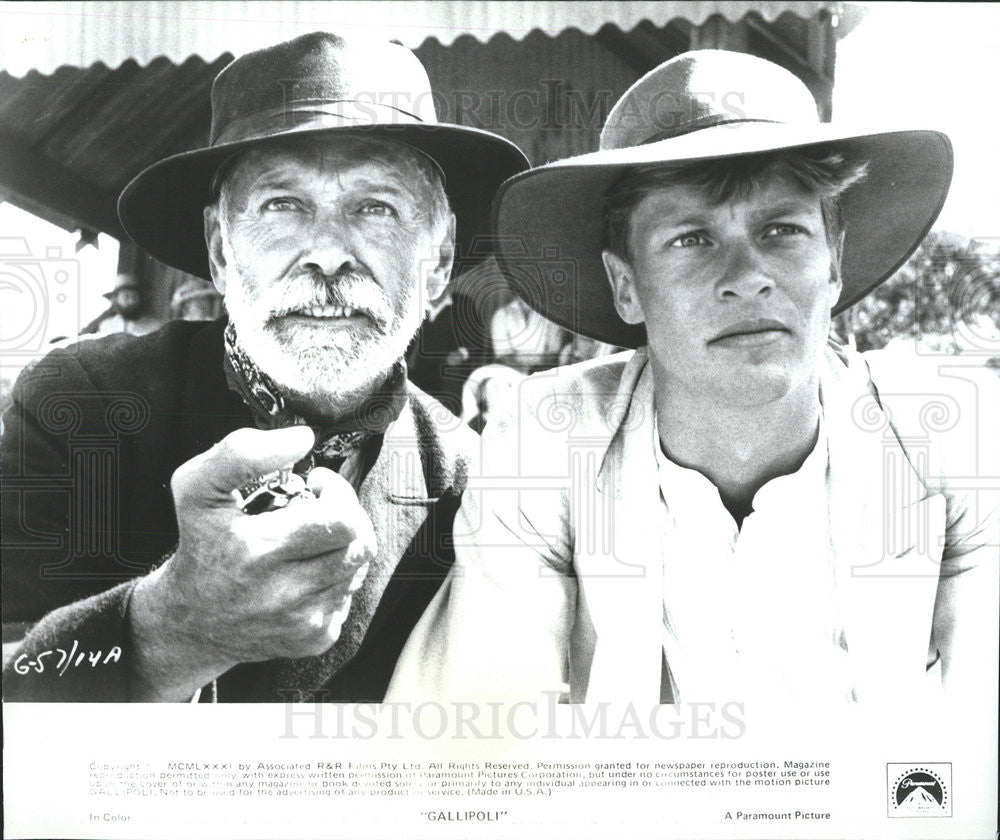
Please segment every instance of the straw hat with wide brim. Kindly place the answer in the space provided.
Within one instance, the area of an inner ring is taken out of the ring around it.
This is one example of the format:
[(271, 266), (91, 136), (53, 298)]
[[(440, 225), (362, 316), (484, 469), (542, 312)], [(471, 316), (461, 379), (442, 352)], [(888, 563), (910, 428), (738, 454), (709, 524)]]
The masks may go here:
[(211, 180), (221, 164), (245, 149), (283, 142), (292, 136), (358, 134), (397, 141), (420, 151), (435, 162), (444, 175), (447, 195), (457, 218), (456, 240), (461, 256), (482, 248), (476, 240), (489, 232), (489, 205), (498, 186), (507, 178), (528, 168), (528, 160), (516, 145), (496, 134), (475, 128), (438, 123), (433, 96), (425, 70), (411, 51), (396, 43), (361, 40), (319, 31), (241, 56), (221, 71), (212, 86), (212, 125), (208, 147), (171, 156), (145, 169), (124, 188), (117, 206), (124, 229), (139, 246), (159, 260), (194, 275), (210, 279), (203, 229), (203, 209), (209, 201)]
[(917, 247), (939, 214), (950, 184), (953, 162), (948, 136), (936, 130), (875, 130), (820, 123), (812, 95), (797, 77), (773, 63), (746, 54), (715, 50), (687, 52), (657, 67), (633, 85), (613, 107), (601, 134), (599, 151), (555, 162), (514, 177), (502, 186), (493, 207), (500, 268), (516, 292), (541, 314), (577, 333), (612, 344), (633, 348), (645, 342), (644, 327), (626, 324), (616, 313), (601, 257), (604, 241), (603, 200), (609, 188), (631, 167), (642, 164), (691, 162), (831, 144), (848, 159), (868, 161), (867, 176), (847, 189), (841, 199), (845, 233), (842, 263), (843, 290), (833, 315), (855, 303), (893, 273)]

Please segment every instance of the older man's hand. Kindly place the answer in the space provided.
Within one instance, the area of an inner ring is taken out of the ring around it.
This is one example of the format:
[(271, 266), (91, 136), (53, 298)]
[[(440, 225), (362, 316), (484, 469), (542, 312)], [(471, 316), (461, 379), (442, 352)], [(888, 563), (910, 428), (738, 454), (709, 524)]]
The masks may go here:
[(145, 699), (185, 699), (201, 686), (238, 663), (321, 654), (335, 642), (349, 610), (352, 593), (361, 585), (377, 546), (373, 526), (351, 486), (335, 472), (315, 468), (307, 481), (315, 496), (293, 498), (286, 507), (252, 516), (241, 511), (232, 491), (265, 474), (286, 467), (306, 454), (313, 443), (313, 433), (306, 426), (271, 431), (237, 430), (211, 449), (180, 466), (171, 479), (180, 534), (177, 551), (166, 563), (138, 584), (129, 613), (135, 652)]

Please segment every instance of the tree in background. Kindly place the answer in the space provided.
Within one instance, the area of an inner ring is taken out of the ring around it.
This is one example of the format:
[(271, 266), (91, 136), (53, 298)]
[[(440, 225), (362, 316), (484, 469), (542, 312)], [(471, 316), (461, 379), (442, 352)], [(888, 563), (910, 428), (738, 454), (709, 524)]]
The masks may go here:
[(957, 353), (969, 351), (1000, 357), (1000, 243), (996, 240), (973, 240), (954, 234), (934, 231), (930, 233), (904, 266), (863, 300), (835, 318), (834, 324), (837, 334), (856, 344), (858, 350), (882, 349), (892, 342), (909, 340), (930, 351)]

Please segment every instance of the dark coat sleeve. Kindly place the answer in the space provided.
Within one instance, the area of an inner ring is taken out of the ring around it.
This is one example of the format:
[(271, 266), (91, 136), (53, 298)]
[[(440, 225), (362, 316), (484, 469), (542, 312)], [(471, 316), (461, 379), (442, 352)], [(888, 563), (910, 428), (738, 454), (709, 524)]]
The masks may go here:
[(133, 584), (122, 583), (141, 571), (122, 562), (115, 550), (102, 550), (115, 541), (114, 522), (101, 523), (80, 514), (80, 505), (99, 501), (88, 481), (106, 480), (109, 465), (120, 468), (122, 441), (108, 434), (108, 401), (100, 395), (74, 353), (57, 350), (21, 375), (12, 393), (13, 402), (3, 418), (2, 455), (3, 613), (3, 623), (37, 623), (5, 663), (3, 674), (4, 700), (128, 700), (127, 660), (123, 657), (126, 609)]
[[(112, 336), (53, 351), (20, 376), (12, 392), (12, 404), (4, 415), (0, 444), (4, 639), (12, 625), (37, 625), (10, 655), (5, 644), (4, 697), (9, 700), (128, 700), (126, 616), (132, 581), (151, 570), (176, 543), (176, 527), (168, 486), (170, 471), (188, 455), (171, 442), (171, 428), (177, 426), (178, 384), (193, 330), (185, 324), (143, 338)], [(115, 648), (123, 653), (104, 662)], [(92, 667), (86, 653), (101, 661)], [(63, 668), (72, 650), (74, 663)], [(186, 441), (194, 435), (177, 433)]]
[(105, 592), (54, 611), (32, 628), (3, 669), (4, 701), (35, 701), (122, 702), (132, 699), (128, 654), (126, 613), (135, 582), (127, 582)]
[[(90, 503), (100, 505), (110, 471), (120, 475), (123, 443), (108, 433), (106, 404), (75, 355), (57, 350), (21, 375), (12, 392), (12, 405), (4, 415), (0, 459), (3, 470), (0, 502), (3, 542), (3, 622), (34, 622), (55, 608), (106, 589), (135, 575), (136, 570), (109, 564), (104, 548), (118, 536), (107, 532), (118, 524), (89, 518), (85, 507)], [(88, 486), (98, 481), (105, 487)]]

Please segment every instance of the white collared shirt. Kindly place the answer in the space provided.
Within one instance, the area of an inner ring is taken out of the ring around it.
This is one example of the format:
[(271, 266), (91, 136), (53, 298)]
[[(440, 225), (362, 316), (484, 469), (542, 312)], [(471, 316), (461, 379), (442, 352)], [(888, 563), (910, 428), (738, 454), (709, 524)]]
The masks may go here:
[(723, 701), (783, 696), (835, 703), (853, 698), (843, 623), (839, 608), (830, 535), (827, 474), (829, 458), (826, 434), (821, 417), (817, 443), (797, 472), (770, 480), (754, 495), (753, 509), (740, 528), (722, 502), (717, 488), (702, 473), (676, 465), (662, 451), (655, 422), (653, 444), (658, 466), (663, 535), (663, 646), (676, 701)]

